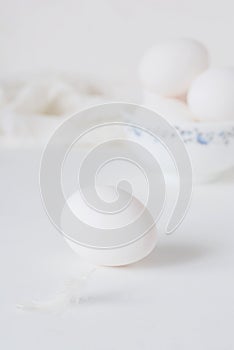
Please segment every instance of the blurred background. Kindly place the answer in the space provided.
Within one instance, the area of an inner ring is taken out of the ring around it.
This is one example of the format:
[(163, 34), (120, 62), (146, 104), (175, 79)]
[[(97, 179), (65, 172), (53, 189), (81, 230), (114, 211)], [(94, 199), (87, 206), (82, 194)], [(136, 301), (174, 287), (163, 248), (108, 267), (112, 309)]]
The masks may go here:
[[(227, 74), (224, 71), (224, 89), (220, 82), (220, 77), (212, 74), (195, 92), (192, 102), (196, 107), (186, 105), (186, 94), (193, 80), (208, 68), (219, 68), (232, 66), (234, 61), (234, 47), (232, 43), (234, 28), (233, 14), (234, 6), (231, 0), (218, 1), (152, 0), (99, 0), (49, 0), (45, 1), (25, 0), (0, 1), (0, 145), (9, 147), (27, 145), (44, 144), (63, 117), (70, 115), (87, 106), (109, 101), (123, 101), (140, 103), (154, 109), (180, 128), (182, 138), (186, 134), (186, 141), (198, 172), (205, 168), (217, 173), (230, 168), (234, 165), (230, 158), (234, 142), (230, 148), (227, 159), (226, 145), (234, 140), (234, 125), (214, 125), (212, 118), (217, 121), (233, 120), (233, 108), (234, 70)], [(174, 100), (161, 99), (161, 85), (170, 89), (170, 84), (188, 79), (189, 84), (178, 104), (177, 96), (171, 95)], [(204, 94), (208, 89), (206, 83), (212, 88), (214, 80), (219, 91), (207, 96), (211, 117), (207, 111), (202, 99)], [(174, 41), (183, 37), (194, 39), (204, 47), (193, 47), (194, 43), (190, 42), (173, 49)], [(159, 91), (151, 91), (147, 85), (147, 79), (156, 84), (162, 65), (163, 71), (159, 85)], [(209, 126), (201, 123), (197, 132), (195, 122), (188, 127), (181, 126), (181, 122), (207, 121), (208, 114)], [(162, 44), (158, 49), (155, 64), (154, 55), (144, 58), (150, 47)], [(223, 165), (219, 170), (217, 164), (206, 164), (216, 152)], [(207, 156), (200, 156), (205, 149), (204, 144), (223, 144), (212, 151), (209, 145)], [(143, 79), (139, 80), (139, 66), (143, 60)], [(222, 102), (225, 98), (225, 92), (227, 96), (228, 117)], [(183, 72), (182, 57), (188, 65), (187, 72)], [(164, 43), (169, 39), (169, 51), (164, 52)], [(218, 118), (213, 113), (221, 106)], [(220, 98), (220, 106), (213, 105)], [(155, 77), (150, 79), (151, 72)], [(160, 61), (161, 52), (163, 59)]]
[(0, 42), (1, 46), (0, 65), (1, 76), (11, 75), (28, 72), (33, 73), (40, 71), (55, 71), (76, 72), (88, 76), (108, 79), (135, 81), (138, 62), (145, 50), (159, 41), (173, 37), (192, 37), (203, 42), (210, 51), (213, 65), (232, 65), (234, 60), (234, 49), (232, 42), (234, 29), (233, 14), (234, 6), (232, 0), (215, 1), (209, 0), (188, 1), (184, 0), (118, 0), (101, 0), (97, 1), (89, 0), (9, 0), (0, 2)]

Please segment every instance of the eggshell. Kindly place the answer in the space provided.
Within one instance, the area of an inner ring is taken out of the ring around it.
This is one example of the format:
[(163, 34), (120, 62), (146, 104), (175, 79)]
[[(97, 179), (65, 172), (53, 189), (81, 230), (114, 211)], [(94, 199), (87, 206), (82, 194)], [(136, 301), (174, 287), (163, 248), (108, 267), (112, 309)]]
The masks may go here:
[(145, 88), (153, 91), (154, 92), (167, 97), (176, 97), (185, 95), (192, 81), (209, 66), (209, 58), (207, 50), (202, 44), (195, 40), (187, 38), (181, 38), (179, 39), (170, 40), (152, 47), (149, 51), (147, 51), (142, 60), (139, 67), (139, 73), (140, 79)]
[(178, 123), (184, 123), (191, 122), (195, 119), (194, 116), (186, 104), (186, 103), (180, 100), (175, 99), (171, 98), (166, 98), (146, 90), (145, 90), (143, 94), (143, 102), (145, 106), (149, 108), (154, 110), (166, 119), (173, 124)]
[(205, 72), (195, 79), (190, 88), (188, 94), (187, 99), (189, 107), (195, 116), (201, 120), (206, 121), (234, 120), (234, 67), (229, 67), (231, 68), (210, 69)]
[[(82, 258), (87, 261), (96, 265), (115, 266), (126, 265), (141, 260), (153, 250), (156, 244), (157, 238), (157, 232), (154, 225), (147, 233), (137, 240), (129, 244), (119, 247), (103, 249), (88, 247), (77, 243), (65, 237), (65, 239), (69, 246)], [(131, 203), (123, 212), (119, 212), (112, 215), (93, 210), (83, 199), (79, 192), (77, 192), (68, 199), (68, 205), (75, 215), (83, 222), (93, 227), (106, 229), (109, 228), (118, 228), (127, 225), (136, 219), (140, 213), (145, 208), (141, 202), (134, 197), (132, 197)], [(98, 190), (107, 200), (112, 199), (113, 201), (113, 194), (116, 193), (114, 187), (100, 187)], [(148, 211), (146, 216), (144, 216), (144, 220), (149, 220), (149, 228), (153, 219)], [(65, 216), (62, 215), (62, 223), (63, 231), (67, 226)]]

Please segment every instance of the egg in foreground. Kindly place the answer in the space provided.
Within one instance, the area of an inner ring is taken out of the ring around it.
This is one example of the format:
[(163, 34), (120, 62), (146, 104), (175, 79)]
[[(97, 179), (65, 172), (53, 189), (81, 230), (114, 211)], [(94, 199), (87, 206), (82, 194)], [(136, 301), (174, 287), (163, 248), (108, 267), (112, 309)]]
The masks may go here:
[[(108, 266), (118, 266), (127, 265), (139, 261), (148, 255), (155, 247), (157, 240), (157, 231), (152, 217), (149, 212), (141, 202), (133, 196), (130, 205), (123, 211), (112, 215), (94, 210), (84, 199), (79, 190), (77, 192), (70, 197), (67, 202), (71, 210), (79, 220), (95, 228), (100, 228), (104, 230), (124, 227), (132, 222), (144, 212), (142, 224), (138, 225), (139, 233), (139, 238), (131, 242), (127, 242), (121, 246), (105, 247), (86, 246), (67, 237), (65, 239), (69, 246), (83, 259), (95, 265)], [(107, 198), (113, 198), (113, 187), (103, 187), (98, 189)], [(69, 223), (64, 212), (61, 220), (64, 233), (66, 233)], [(150, 229), (145, 233), (140, 231), (146, 226)], [(125, 194), (123, 190), (118, 189), (119, 193), (125, 196)]]

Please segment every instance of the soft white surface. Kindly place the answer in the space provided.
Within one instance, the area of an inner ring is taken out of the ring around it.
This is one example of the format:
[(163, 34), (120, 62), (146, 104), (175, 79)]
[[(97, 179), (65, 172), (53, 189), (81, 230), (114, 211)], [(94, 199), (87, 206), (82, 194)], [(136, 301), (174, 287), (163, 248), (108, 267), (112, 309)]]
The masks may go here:
[(171, 350), (208, 350), (233, 349), (234, 295), (233, 267), (234, 263), (234, 226), (233, 207), (234, 183), (228, 178), (226, 184), (215, 184), (195, 189), (190, 211), (181, 227), (171, 236), (160, 236), (157, 248), (147, 259), (130, 267), (98, 269), (88, 281), (82, 304), (69, 309), (62, 313), (25, 312), (16, 308), (16, 304), (31, 301), (35, 299), (43, 300), (64, 288), (66, 282), (80, 276), (87, 269), (65, 243), (63, 239), (52, 226), (43, 210), (40, 198), (38, 184), (39, 151), (0, 151), (1, 173), (0, 189), (1, 193), (0, 222), (1, 227), (0, 246), (0, 274), (1, 278), (0, 321), (0, 349), (48, 350), (81, 349), (107, 350), (114, 349), (133, 350), (150, 349)]
[[(140, 101), (140, 88), (134, 85), (134, 84), (98, 81), (94, 79), (83, 78), (75, 73), (71, 74), (57, 74), (52, 73), (48, 74), (37, 74), (17, 76), (13, 78), (8, 77), (0, 83), (0, 144), (11, 146), (15, 146), (22, 147), (30, 145), (44, 145), (54, 131), (67, 117), (75, 114), (82, 110), (95, 105), (116, 101), (123, 101), (135, 103)], [(93, 135), (93, 139), (86, 138), (86, 143), (92, 142), (97, 138)]]

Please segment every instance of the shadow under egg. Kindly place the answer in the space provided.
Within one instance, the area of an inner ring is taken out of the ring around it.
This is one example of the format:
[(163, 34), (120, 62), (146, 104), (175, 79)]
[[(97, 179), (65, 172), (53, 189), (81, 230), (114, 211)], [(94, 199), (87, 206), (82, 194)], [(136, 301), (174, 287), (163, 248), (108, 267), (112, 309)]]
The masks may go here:
[(134, 269), (141, 269), (158, 268), (174, 266), (196, 262), (203, 259), (208, 255), (212, 253), (208, 246), (201, 245), (197, 245), (192, 242), (191, 243), (187, 243), (159, 244), (157, 245), (156, 249), (153, 250), (151, 254), (142, 260), (128, 267)]

